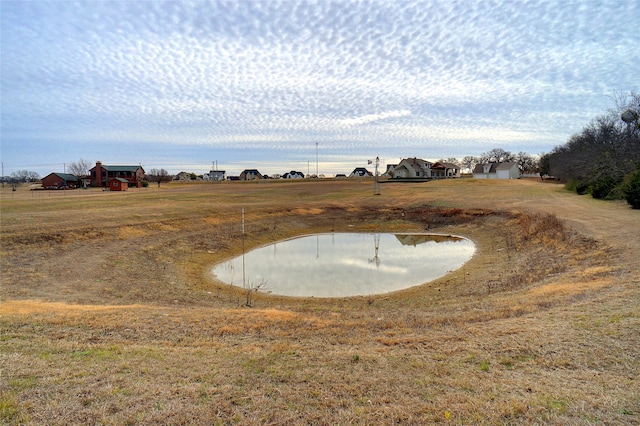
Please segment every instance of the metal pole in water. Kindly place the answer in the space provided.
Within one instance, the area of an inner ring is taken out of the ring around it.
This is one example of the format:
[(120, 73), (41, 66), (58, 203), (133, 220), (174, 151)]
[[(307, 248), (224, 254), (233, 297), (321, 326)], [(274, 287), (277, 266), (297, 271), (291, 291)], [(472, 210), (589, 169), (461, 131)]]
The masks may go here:
[(243, 288), (246, 288), (245, 273), (245, 223), (244, 212), (244, 208), (242, 208), (242, 268), (243, 284)]
[(379, 168), (378, 170), (380, 160), (377, 156), (375, 162), (374, 191), (374, 195), (380, 195), (379, 170)]

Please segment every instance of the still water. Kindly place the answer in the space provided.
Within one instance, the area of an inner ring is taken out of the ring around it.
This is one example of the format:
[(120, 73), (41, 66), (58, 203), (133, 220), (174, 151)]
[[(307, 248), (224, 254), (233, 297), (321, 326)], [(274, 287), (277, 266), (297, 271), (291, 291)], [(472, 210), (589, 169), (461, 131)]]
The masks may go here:
[(279, 295), (303, 297), (339, 297), (380, 294), (408, 288), (434, 280), (460, 267), (472, 257), (476, 246), (467, 238), (427, 234), (353, 233), (332, 233), (307, 236), (278, 242), (247, 252), (244, 256), (244, 281), (243, 276), (243, 255), (214, 266), (212, 272), (215, 278), (229, 284), (247, 288), (253, 288)]

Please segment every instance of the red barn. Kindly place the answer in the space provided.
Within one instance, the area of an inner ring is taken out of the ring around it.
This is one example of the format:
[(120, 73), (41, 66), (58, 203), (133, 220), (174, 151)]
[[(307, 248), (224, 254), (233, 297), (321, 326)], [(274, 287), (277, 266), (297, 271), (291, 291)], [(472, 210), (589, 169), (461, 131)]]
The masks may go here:
[(62, 173), (54, 173), (49, 174), (41, 180), (43, 188), (53, 189), (76, 188), (80, 184), (80, 180), (75, 176), (70, 174)]

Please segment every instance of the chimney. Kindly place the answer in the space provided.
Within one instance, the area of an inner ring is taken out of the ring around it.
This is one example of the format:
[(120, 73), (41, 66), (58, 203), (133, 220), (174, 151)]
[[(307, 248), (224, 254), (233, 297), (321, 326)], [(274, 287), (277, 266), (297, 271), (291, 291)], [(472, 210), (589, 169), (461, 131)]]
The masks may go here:
[(100, 161), (96, 161), (95, 171), (96, 181), (96, 186), (98, 187), (102, 187), (102, 162)]

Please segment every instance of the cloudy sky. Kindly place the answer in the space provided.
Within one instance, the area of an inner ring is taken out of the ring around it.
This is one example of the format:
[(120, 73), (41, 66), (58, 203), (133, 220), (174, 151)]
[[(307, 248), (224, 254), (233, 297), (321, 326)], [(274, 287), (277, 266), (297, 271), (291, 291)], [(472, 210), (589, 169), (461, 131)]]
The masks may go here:
[(538, 154), (564, 143), (596, 116), (613, 107), (615, 94), (640, 90), (640, 47), (637, 36), (640, 25), (640, 0), (596, 1), (470, 1), (235, 1), (215, 2), (105, 1), (4, 1), (0, 1), (1, 106), (1, 157), (5, 175), (24, 168), (45, 175), (79, 159), (114, 164), (142, 164), (146, 170), (163, 167), (175, 174), (181, 170), (203, 173), (215, 163), (232, 175), (249, 167), (269, 174), (295, 170), (323, 174), (346, 173), (379, 156), (383, 165), (407, 156), (431, 159), (477, 155), (494, 148)]

